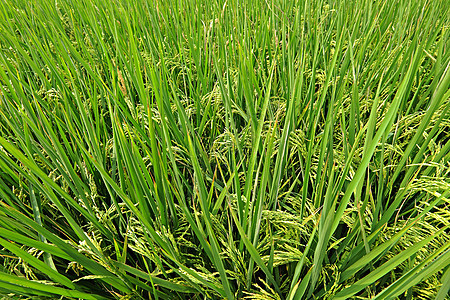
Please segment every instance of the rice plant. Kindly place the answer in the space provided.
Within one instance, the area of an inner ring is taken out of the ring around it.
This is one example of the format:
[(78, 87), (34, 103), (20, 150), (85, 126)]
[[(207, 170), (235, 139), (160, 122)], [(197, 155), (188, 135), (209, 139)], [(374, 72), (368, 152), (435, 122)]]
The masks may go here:
[(442, 0), (352, 0), (261, 1), (237, 0), (204, 1), (120, 0), (5, 0), (0, 2), (0, 295), (5, 299), (433, 299), (448, 299), (450, 283), (450, 2)]

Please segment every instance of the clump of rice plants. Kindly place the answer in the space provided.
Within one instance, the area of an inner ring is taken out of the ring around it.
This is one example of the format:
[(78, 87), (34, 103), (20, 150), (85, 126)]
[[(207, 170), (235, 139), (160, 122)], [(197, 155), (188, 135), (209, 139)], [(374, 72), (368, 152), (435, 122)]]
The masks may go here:
[(0, 295), (5, 299), (439, 299), (447, 299), (450, 286), (450, 2), (437, 0), (389, 1), (354, 0), (240, 1), (80, 0), (7, 0), (0, 2)]

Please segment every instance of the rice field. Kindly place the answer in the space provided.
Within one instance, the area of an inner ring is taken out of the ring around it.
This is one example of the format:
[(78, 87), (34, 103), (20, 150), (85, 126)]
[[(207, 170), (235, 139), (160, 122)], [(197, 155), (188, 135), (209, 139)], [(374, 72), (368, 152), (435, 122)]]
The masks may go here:
[(448, 299), (450, 286), (450, 2), (443, 0), (218, 0), (128, 0), (0, 0), (0, 299), (278, 299)]

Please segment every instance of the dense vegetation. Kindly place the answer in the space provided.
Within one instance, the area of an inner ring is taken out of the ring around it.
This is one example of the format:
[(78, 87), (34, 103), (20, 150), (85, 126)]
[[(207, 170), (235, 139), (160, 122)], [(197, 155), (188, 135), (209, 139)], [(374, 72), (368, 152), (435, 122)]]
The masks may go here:
[(0, 2), (0, 294), (6, 298), (163, 299), (446, 299), (450, 284), (450, 20), (450, 2), (444, 0), (382, 1), (360, 0), (253, 1), (159, 0), (5, 0)]

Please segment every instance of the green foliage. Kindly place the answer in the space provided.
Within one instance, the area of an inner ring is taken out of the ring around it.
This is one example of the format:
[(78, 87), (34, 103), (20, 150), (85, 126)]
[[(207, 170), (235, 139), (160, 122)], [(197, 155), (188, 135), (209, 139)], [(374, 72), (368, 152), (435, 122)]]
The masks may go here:
[(138, 299), (446, 299), (450, 287), (450, 212), (450, 2), (437, 0), (351, 1), (192, 1), (7, 0), (0, 2), (0, 294), (5, 298)]

